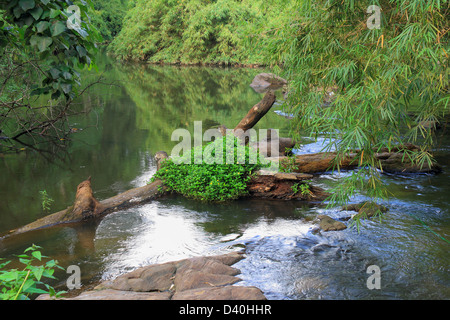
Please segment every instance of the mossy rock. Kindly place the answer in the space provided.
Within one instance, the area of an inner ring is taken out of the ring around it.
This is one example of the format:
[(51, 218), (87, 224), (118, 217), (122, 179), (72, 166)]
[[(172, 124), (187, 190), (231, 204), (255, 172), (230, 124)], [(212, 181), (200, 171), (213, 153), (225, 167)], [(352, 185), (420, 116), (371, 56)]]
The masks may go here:
[(319, 224), (320, 228), (324, 231), (338, 231), (346, 229), (347, 227), (345, 224), (339, 221), (335, 220), (330, 217), (326, 215), (318, 215), (317, 218), (318, 218), (320, 222)]
[(371, 202), (361, 202), (363, 203), (356, 204), (352, 204), (346, 205), (342, 207), (342, 210), (349, 211), (355, 211), (358, 213), (352, 217), (354, 220), (364, 218), (372, 218), (372, 217), (384, 214), (388, 211), (388, 208), (384, 206), (376, 204), (377, 203)]

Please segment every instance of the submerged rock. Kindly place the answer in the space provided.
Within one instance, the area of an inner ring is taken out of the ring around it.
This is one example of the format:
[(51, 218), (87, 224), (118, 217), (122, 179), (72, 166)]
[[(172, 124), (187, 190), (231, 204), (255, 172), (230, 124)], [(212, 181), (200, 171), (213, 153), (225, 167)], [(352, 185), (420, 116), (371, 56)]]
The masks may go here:
[(388, 208), (384, 206), (376, 204), (377, 203), (371, 202), (361, 202), (363, 203), (345, 205), (342, 208), (343, 211), (355, 211), (358, 213), (352, 217), (353, 219), (370, 218), (374, 217), (374, 216), (386, 213), (388, 210)]

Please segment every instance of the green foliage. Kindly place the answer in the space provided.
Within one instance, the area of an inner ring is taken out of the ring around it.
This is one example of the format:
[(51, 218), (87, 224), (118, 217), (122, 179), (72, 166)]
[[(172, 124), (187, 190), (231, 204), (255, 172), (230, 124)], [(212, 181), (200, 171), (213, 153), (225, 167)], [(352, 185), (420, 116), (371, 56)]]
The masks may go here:
[[(327, 143), (324, 150), (337, 150), (337, 155), (332, 169), (338, 171), (340, 162), (349, 152), (357, 152), (360, 169), (344, 180), (334, 191), (332, 202), (344, 202), (357, 192), (363, 191), (372, 198), (387, 198), (379, 171), (380, 164), (374, 155), (383, 147), (392, 148), (409, 142), (420, 145), (420, 151), (407, 153), (404, 161), (412, 161), (420, 166), (428, 166), (434, 161), (431, 151), (434, 141), (433, 131), (424, 127), (423, 122), (438, 120), (447, 111), (450, 100), (449, 89), (450, 72), (448, 54), (450, 46), (449, 40), (450, 12), (449, 1), (405, 0), (366, 1), (346, 0), (331, 0), (324, 1), (298, 0), (290, 2), (295, 4), (296, 9), (284, 12), (280, 17), (281, 24), (275, 29), (268, 30), (266, 26), (255, 26), (254, 37), (248, 37), (248, 48), (269, 48), (261, 53), (266, 63), (281, 66), (285, 76), (290, 82), (289, 95), (285, 106), (286, 111), (295, 115), (292, 124), (292, 136), (297, 137), (306, 133), (312, 137), (325, 136)], [(368, 29), (366, 22), (370, 15), (366, 13), (368, 6), (375, 4), (381, 8), (382, 18), (380, 29)]]
[(251, 58), (241, 44), (243, 31), (251, 21), (261, 16), (260, 12), (249, 1), (223, 0), (212, 1), (206, 0), (190, 0), (186, 1), (176, 0), (161, 0), (145, 1), (136, 1), (136, 6), (130, 10), (125, 18), (123, 29), (110, 46), (110, 51), (122, 59), (145, 60), (154, 62), (183, 63), (189, 64), (198, 63), (221, 63), (226, 64), (251, 62)]
[(128, 1), (122, 0), (92, 0), (94, 10), (90, 16), (91, 18), (91, 22), (96, 28), (99, 32), (105, 41), (110, 41), (119, 33), (122, 28), (123, 23), (123, 19), (125, 16), (129, 6)]
[(218, 139), (206, 146), (193, 148), (181, 156), (165, 160), (162, 164), (160, 170), (153, 176), (152, 180), (161, 179), (170, 191), (174, 191), (187, 197), (204, 201), (216, 201), (220, 202), (239, 198), (247, 193), (247, 183), (250, 179), (253, 172), (264, 166), (257, 153), (246, 146), (242, 146), (237, 138), (233, 136), (228, 136), (225, 138)]
[(46, 190), (41, 190), (43, 191), (39, 191), (41, 198), (41, 202), (42, 208), (45, 212), (49, 212), (50, 210), (51, 204), (55, 201), (48, 195)]
[(287, 173), (291, 172), (295, 172), (295, 171), (297, 168), (297, 166), (295, 162), (296, 160), (295, 154), (291, 152), (293, 150), (286, 149), (286, 153), (289, 155), (282, 161), (280, 161), (280, 166), (279, 168), (280, 172), (287, 172)]
[(50, 294), (51, 297), (58, 297), (65, 292), (61, 291), (57, 293), (54, 288), (47, 284), (42, 282), (43, 278), (55, 279), (54, 275), (53, 275), (56, 268), (61, 268), (56, 260), (50, 260), (40, 265), (35, 265), (36, 263), (43, 262), (43, 258), (48, 258), (40, 253), (41, 247), (34, 245), (26, 249), (23, 254), (17, 256), (21, 264), (26, 266), (21, 270), (16, 269), (4, 270), (5, 266), (11, 263), (11, 261), (0, 263), (0, 300), (29, 300), (30, 295), (37, 294)]
[[(34, 94), (50, 94), (53, 99), (64, 97), (72, 100), (76, 94), (76, 90), (80, 82), (80, 75), (76, 70), (85, 66), (94, 67), (92, 59), (96, 49), (96, 43), (101, 39), (95, 29), (90, 26), (88, 12), (91, 6), (90, 1), (78, 1), (70, 2), (71, 5), (76, 5), (80, 13), (70, 10), (69, 2), (58, 0), (37, 1), (33, 0), (17, 0), (7, 1), (1, 0), (0, 9), (3, 17), (0, 21), (0, 49), (7, 48), (17, 48), (15, 59), (19, 58), (25, 61), (36, 60), (46, 63), (39, 65), (33, 64), (42, 78), (42, 84), (35, 86)], [(67, 21), (72, 22), (71, 28), (68, 27)]]
[(295, 195), (296, 194), (299, 192), (303, 195), (306, 195), (304, 196), (311, 194), (310, 186), (306, 183), (297, 183), (293, 185), (292, 184), (291, 188)]

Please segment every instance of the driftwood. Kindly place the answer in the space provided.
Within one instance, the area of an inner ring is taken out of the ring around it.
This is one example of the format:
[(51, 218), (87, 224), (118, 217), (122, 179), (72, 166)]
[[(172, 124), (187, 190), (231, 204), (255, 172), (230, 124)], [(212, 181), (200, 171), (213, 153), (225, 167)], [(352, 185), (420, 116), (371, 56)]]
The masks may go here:
[[(164, 187), (162, 181), (158, 180), (148, 185), (130, 190), (108, 199), (99, 201), (94, 197), (91, 186), (91, 178), (89, 178), (78, 185), (74, 205), (66, 209), (44, 217), (20, 228), (9, 231), (4, 237), (24, 233), (29, 231), (64, 225), (64, 226), (73, 225), (77, 226), (81, 223), (101, 218), (110, 213), (146, 203), (161, 196), (165, 192), (160, 192)], [(306, 199), (305, 195), (295, 194), (291, 187), (297, 182), (292, 181), (292, 177), (283, 183), (281, 177), (266, 177), (253, 179), (249, 186), (250, 193), (253, 197), (257, 197), (277, 199)], [(235, 132), (245, 132), (253, 127), (270, 109), (273, 105), (276, 99), (275, 95), (272, 91), (268, 91), (260, 102), (252, 108), (249, 112), (235, 128)], [(156, 153), (155, 158), (157, 162), (157, 169), (159, 169), (161, 164), (168, 156), (166, 152), (162, 151)], [(266, 182), (266, 188), (260, 187)], [(275, 188), (275, 184), (279, 184), (279, 188)], [(284, 196), (281, 191), (285, 192)], [(319, 190), (311, 190), (315, 192)]]
[[(301, 173), (271, 173), (257, 172), (259, 173), (247, 183), (248, 197), (264, 199), (289, 200), (322, 201), (326, 199), (330, 194), (325, 191), (321, 188), (309, 184), (304, 180), (309, 180), (313, 178), (313, 175)], [(303, 188), (299, 187), (303, 185)]]
[(271, 108), (276, 101), (276, 97), (274, 91), (268, 91), (260, 102), (250, 109), (250, 110), (247, 114), (239, 123), (234, 129), (235, 133), (239, 130), (241, 130), (244, 132), (254, 127), (257, 123)]
[(66, 209), (44, 217), (22, 227), (10, 231), (2, 236), (6, 237), (15, 234), (19, 234), (30, 231), (61, 225), (75, 225), (90, 220), (99, 219), (110, 213), (126, 209), (130, 207), (143, 204), (160, 197), (163, 193), (159, 189), (165, 190), (162, 181), (158, 180), (142, 187), (132, 189), (111, 198), (101, 201), (96, 200), (93, 195), (90, 178), (79, 184), (76, 197), (74, 204)]
[[(276, 100), (276, 96), (273, 90), (268, 90), (261, 101), (251, 108), (247, 114), (233, 130), (234, 135), (239, 138), (245, 143), (249, 143), (248, 136), (248, 130), (252, 129), (259, 121), (263, 117), (267, 114), (274, 104)], [(265, 140), (262, 140), (251, 146), (260, 150), (261, 154), (268, 157), (272, 156), (271, 151), (272, 150), (271, 145), (272, 141), (276, 139), (278, 140), (278, 155), (288, 155), (287, 151), (291, 150), (297, 144), (294, 140), (290, 138), (278, 137), (275, 130), (269, 128), (268, 135)], [(225, 125), (220, 125), (218, 128), (222, 135), (226, 135), (227, 129)]]
[[(422, 167), (411, 162), (405, 152), (410, 151), (417, 151), (418, 147), (412, 144), (406, 144), (402, 147), (398, 147), (388, 150), (385, 148), (376, 153), (375, 157), (379, 162), (379, 168), (382, 172), (395, 174), (404, 173), (440, 173), (443, 169), (438, 163), (434, 163), (430, 166), (426, 165)], [(333, 152), (324, 152), (312, 154), (298, 155), (293, 158), (284, 156), (272, 160), (279, 161), (280, 168), (288, 166), (296, 172), (315, 174), (331, 171), (337, 154)], [(339, 170), (351, 170), (359, 167), (360, 155), (356, 152), (349, 154), (341, 159), (339, 165)]]

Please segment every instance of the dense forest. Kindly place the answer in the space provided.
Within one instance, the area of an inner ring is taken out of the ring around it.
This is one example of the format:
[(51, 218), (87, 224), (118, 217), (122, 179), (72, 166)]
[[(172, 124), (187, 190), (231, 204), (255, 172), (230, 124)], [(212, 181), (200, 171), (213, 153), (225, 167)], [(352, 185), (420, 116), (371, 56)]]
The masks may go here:
[(291, 13), (296, 10), (296, 1), (238, 1), (230, 0), (208, 1), (203, 0), (179, 1), (171, 1), (157, 0), (155, 1), (136, 1), (135, 6), (130, 9), (124, 20), (123, 29), (112, 43), (110, 48), (111, 52), (123, 59), (157, 62), (190, 64), (197, 63), (240, 64), (261, 63), (265, 56), (269, 56), (270, 52), (261, 52), (269, 49), (264, 45), (259, 51), (254, 48), (251, 40), (259, 34), (277, 34), (276, 30), (289, 21)]

